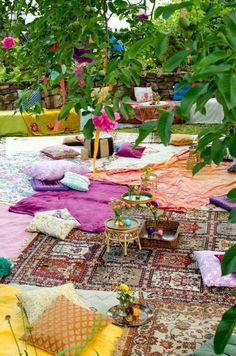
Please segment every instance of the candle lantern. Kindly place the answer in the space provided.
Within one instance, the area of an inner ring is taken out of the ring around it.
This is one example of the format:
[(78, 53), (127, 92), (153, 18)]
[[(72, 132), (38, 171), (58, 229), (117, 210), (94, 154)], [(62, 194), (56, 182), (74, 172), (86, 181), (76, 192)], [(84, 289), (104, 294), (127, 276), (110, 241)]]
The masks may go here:
[(141, 176), (141, 191), (147, 192), (152, 194), (152, 195), (154, 194), (156, 189), (157, 189), (157, 175), (153, 173), (151, 167), (147, 166), (149, 167), (144, 168), (144, 172)]

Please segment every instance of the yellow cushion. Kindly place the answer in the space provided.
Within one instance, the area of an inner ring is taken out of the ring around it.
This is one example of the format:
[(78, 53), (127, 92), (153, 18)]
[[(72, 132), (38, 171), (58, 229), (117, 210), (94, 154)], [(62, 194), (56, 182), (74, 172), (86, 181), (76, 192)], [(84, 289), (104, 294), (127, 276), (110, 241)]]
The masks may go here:
[(69, 355), (74, 355), (74, 346), (76, 351), (80, 353), (86, 343), (91, 340), (96, 336), (98, 332), (111, 322), (110, 319), (103, 315), (81, 307), (69, 301), (65, 296), (61, 295), (50, 306), (32, 326), (33, 330), (30, 332), (26, 332), (21, 339), (46, 351), (55, 355), (59, 352), (69, 348)]
[[(11, 319), (12, 325), (22, 353), (24, 349), (24, 342), (19, 340), (19, 337), (23, 335), (24, 331), (21, 314), (17, 303), (16, 293), (18, 293), (22, 290), (11, 286), (5, 285), (0, 285), (0, 334), (1, 356), (12, 356), (18, 354), (17, 348), (10, 330), (8, 323), (5, 319), (5, 315), (11, 315)], [(106, 327), (103, 330), (91, 343), (81, 355), (82, 356), (94, 356), (94, 350), (96, 350), (99, 355), (107, 356), (111, 356), (118, 338), (122, 335), (123, 329), (112, 324), (111, 324)], [(40, 349), (37, 349), (37, 356), (49, 356), (49, 353)], [(35, 354), (33, 346), (28, 345), (27, 347), (29, 355), (33, 355)]]
[(170, 140), (170, 144), (178, 146), (187, 145), (189, 145), (193, 143), (194, 139), (195, 138), (191, 135), (185, 134), (172, 134)]

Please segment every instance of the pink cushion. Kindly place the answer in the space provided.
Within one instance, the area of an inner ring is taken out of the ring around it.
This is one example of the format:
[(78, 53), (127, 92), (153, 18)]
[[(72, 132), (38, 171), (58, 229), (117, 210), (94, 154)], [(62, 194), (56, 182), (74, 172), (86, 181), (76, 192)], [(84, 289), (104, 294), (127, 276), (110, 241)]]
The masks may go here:
[(140, 158), (142, 157), (143, 151), (144, 151), (146, 147), (142, 146), (138, 146), (133, 150), (132, 151), (133, 144), (128, 142), (124, 142), (126, 143), (123, 143), (117, 152), (116, 155), (123, 157)]
[(222, 252), (210, 251), (195, 251), (194, 256), (197, 260), (202, 277), (203, 281), (203, 284), (208, 287), (230, 287), (235, 288), (236, 286), (236, 278), (231, 274), (224, 276), (221, 275), (221, 267), (220, 263), (219, 258), (214, 255), (224, 254)]
[(73, 172), (79, 174), (84, 174), (88, 172), (89, 171), (86, 166), (85, 166), (64, 160), (59, 160), (61, 161), (42, 161), (36, 162), (32, 164), (27, 165), (24, 169), (25, 174), (31, 178), (35, 178), (43, 181), (46, 180), (51, 181), (55, 180), (59, 180), (63, 178), (66, 171)]

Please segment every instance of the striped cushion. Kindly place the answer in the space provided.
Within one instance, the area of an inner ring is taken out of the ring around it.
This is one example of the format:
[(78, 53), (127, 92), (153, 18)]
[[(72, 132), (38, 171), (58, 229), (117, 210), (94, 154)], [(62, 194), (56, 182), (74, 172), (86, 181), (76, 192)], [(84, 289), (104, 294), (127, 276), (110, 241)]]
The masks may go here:
[(89, 190), (90, 180), (86, 177), (85, 176), (70, 172), (66, 172), (63, 179), (60, 182), (66, 186), (72, 189), (80, 191), (87, 191)]

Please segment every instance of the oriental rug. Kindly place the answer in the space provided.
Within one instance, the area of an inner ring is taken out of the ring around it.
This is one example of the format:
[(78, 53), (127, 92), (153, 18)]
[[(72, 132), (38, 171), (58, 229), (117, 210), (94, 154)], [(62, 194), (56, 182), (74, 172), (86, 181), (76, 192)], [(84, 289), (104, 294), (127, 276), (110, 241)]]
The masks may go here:
[[(4, 283), (13, 283), (44, 286), (53, 286), (72, 281), (77, 289), (110, 291), (113, 287), (113, 282), (126, 283), (135, 290), (144, 292), (147, 298), (159, 300), (170, 299), (177, 301), (205, 303), (230, 304), (234, 303), (235, 299), (227, 288), (208, 288), (203, 286), (198, 266), (193, 257), (193, 250), (209, 250), (224, 251), (236, 242), (236, 226), (227, 222), (227, 214), (222, 212), (193, 211), (186, 214), (168, 212), (160, 218), (180, 221), (180, 243), (176, 249), (143, 248), (140, 252), (134, 244), (129, 246), (128, 255), (124, 257), (122, 247), (118, 245), (113, 245), (109, 254), (106, 252), (106, 248), (102, 243), (103, 234), (93, 234), (79, 231), (75, 231), (64, 241), (38, 234), (21, 253), (14, 266), (12, 274), (5, 278)], [(141, 209), (135, 216), (142, 217)]]

